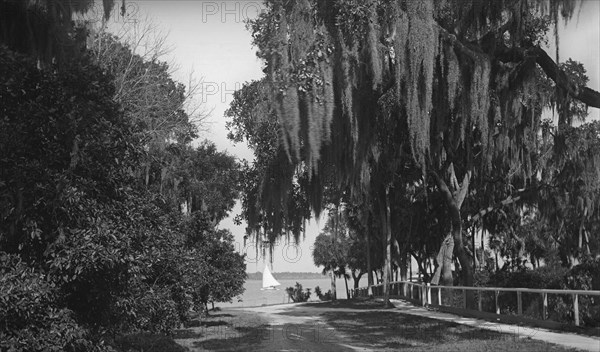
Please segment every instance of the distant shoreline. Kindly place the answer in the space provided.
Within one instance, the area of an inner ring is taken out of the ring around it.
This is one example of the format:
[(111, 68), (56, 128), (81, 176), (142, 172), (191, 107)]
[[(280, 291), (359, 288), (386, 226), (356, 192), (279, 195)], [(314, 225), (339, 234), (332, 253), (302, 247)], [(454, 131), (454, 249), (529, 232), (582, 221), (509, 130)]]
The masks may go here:
[[(329, 277), (328, 275), (323, 275), (322, 273), (302, 272), (280, 272), (278, 273), (272, 273), (274, 277), (278, 280), (305, 279), (321, 279)], [(247, 280), (262, 280), (262, 272), (258, 271), (254, 273), (247, 273)]]

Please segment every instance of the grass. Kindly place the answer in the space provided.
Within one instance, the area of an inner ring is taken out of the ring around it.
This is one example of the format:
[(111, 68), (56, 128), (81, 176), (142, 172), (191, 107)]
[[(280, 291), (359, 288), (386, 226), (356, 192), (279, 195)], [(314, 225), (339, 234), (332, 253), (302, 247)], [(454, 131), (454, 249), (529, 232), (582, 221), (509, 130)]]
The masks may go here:
[(428, 351), (567, 351), (576, 351), (576, 349), (569, 349), (536, 340), (523, 339), (514, 334), (509, 334), (415, 316), (382, 311), (372, 312), (333, 312), (329, 311), (321, 315), (329, 325), (333, 327), (337, 333), (350, 337), (355, 344), (377, 350)]
[[(176, 331), (174, 339), (181, 349), (172, 349), (171, 345), (161, 345), (163, 349), (143, 349), (143, 351), (244, 351), (253, 350), (267, 351), (290, 350), (327, 351), (349, 351), (349, 346), (377, 351), (530, 351), (578, 351), (537, 340), (519, 337), (515, 334), (510, 334), (400, 313), (384, 307), (382, 301), (370, 300), (340, 300), (335, 302), (312, 303), (290, 306), (279, 312), (272, 315), (261, 315), (254, 312), (234, 309), (228, 310), (199, 319), (194, 320), (187, 328)], [(304, 336), (303, 341), (293, 341), (292, 334)], [(286, 337), (282, 337), (281, 332), (290, 334)], [(269, 326), (270, 323), (278, 326)]]
[(177, 343), (189, 350), (193, 351), (198, 350), (215, 350), (240, 351), (253, 350), (267, 338), (269, 333), (268, 326), (268, 322), (257, 315), (253, 313), (242, 311), (233, 311), (229, 313), (212, 314), (201, 319), (193, 320), (191, 324), (186, 328), (177, 330), (174, 337)]
[(188, 350), (178, 344), (170, 337), (162, 335), (147, 333), (139, 333), (137, 334), (132, 334), (120, 337), (115, 340), (115, 345), (120, 351), (135, 352), (184, 352)]

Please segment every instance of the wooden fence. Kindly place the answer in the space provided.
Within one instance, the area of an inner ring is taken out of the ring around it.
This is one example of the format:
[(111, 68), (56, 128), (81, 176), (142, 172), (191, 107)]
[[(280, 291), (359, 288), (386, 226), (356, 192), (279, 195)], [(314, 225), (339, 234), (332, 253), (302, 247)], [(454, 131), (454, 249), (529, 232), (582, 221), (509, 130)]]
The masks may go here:
[[(580, 300), (585, 298), (585, 306), (593, 308), (594, 319), (600, 321), (600, 291), (515, 288), (481, 287), (446, 286), (432, 286), (428, 284), (408, 281), (390, 282), (390, 296), (403, 298), (423, 306), (431, 306), (446, 311), (479, 317), (488, 318), (508, 317), (507, 322), (549, 322), (540, 326), (547, 327), (558, 327), (555, 325), (564, 325), (564, 317), (566, 316), (572, 319), (570, 323), (576, 326), (582, 325), (580, 318)], [(351, 297), (368, 297), (368, 287), (363, 287), (351, 290)], [(371, 287), (374, 296), (378, 297), (383, 296), (383, 283)], [(472, 295), (467, 295), (467, 291), (474, 291)], [(474, 299), (470, 304), (468, 298)], [(478, 306), (475, 310), (475, 300)]]

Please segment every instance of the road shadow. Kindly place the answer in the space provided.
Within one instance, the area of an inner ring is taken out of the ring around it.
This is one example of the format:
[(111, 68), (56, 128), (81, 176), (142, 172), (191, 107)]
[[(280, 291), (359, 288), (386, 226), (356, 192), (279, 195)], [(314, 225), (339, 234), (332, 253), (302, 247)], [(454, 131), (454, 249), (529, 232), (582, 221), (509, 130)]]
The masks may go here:
[(115, 339), (115, 344), (121, 351), (142, 352), (184, 352), (187, 350), (175, 342), (171, 337), (159, 334), (143, 333), (137, 333), (119, 337), (120, 338)]
[(218, 332), (213, 332), (209, 338), (193, 342), (193, 347), (214, 351), (241, 351), (256, 350), (257, 347), (272, 339), (272, 331), (267, 323), (253, 326), (234, 326), (230, 328), (222, 330)]
[(277, 316), (299, 317), (308, 318), (304, 321), (308, 324), (328, 326), (334, 330), (326, 332), (338, 342), (373, 350), (432, 351), (456, 351), (460, 350), (473, 351), (489, 350), (562, 351), (575, 351), (541, 341), (521, 338), (517, 331), (496, 331), (440, 320), (403, 313), (397, 309), (386, 309), (382, 301), (350, 300), (341, 300), (336, 302), (308, 303), (273, 312)]
[(507, 351), (514, 350), (537, 351), (571, 351), (571, 349), (550, 345), (542, 341), (522, 339), (519, 335), (477, 328), (460, 324), (389, 311), (359, 312), (329, 311), (319, 315), (320, 319), (335, 329), (338, 334), (349, 337), (354, 343), (380, 350), (427, 351), (440, 350), (455, 351), (462, 350), (473, 351), (501, 349)]

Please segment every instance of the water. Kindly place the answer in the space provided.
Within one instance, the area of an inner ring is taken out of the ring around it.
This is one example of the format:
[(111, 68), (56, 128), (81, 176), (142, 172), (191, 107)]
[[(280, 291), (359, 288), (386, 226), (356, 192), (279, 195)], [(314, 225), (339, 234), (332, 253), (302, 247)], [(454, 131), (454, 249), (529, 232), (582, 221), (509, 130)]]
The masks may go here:
[[(214, 305), (222, 308), (233, 307), (251, 307), (265, 305), (288, 303), (288, 296), (285, 290), (288, 287), (295, 287), (296, 282), (301, 283), (304, 292), (307, 288), (311, 288), (311, 295), (308, 301), (319, 301), (318, 297), (314, 292), (314, 288), (319, 286), (322, 292), (326, 292), (331, 289), (331, 281), (329, 277), (325, 277), (321, 279), (316, 279), (278, 280), (281, 284), (278, 290), (262, 290), (262, 280), (247, 280), (244, 286), (246, 289), (244, 293), (241, 297), (241, 303), (235, 297), (232, 303), (216, 303)], [(337, 298), (342, 299), (347, 298), (345, 286), (343, 279), (336, 279), (336, 284)], [(352, 290), (353, 286), (352, 279), (348, 279), (348, 288)], [(361, 281), (367, 282), (364, 279)]]

